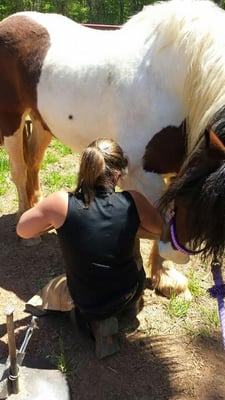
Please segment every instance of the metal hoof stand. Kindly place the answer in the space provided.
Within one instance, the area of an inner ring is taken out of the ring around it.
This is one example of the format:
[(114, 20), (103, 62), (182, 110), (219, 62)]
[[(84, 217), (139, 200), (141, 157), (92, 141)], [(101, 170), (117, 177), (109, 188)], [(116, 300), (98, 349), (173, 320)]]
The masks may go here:
[(50, 400), (71, 400), (69, 387), (66, 380), (63, 375), (59, 370), (53, 369), (52, 365), (43, 360), (28, 357), (25, 352), (26, 348), (36, 326), (37, 321), (37, 317), (32, 317), (31, 323), (27, 330), (27, 331), (23, 342), (18, 352), (16, 349), (13, 318), (13, 310), (11, 307), (6, 313), (6, 319), (8, 339), (9, 356), (5, 364), (0, 364), (0, 400), (6, 399), (15, 400), (41, 400), (44, 398)]

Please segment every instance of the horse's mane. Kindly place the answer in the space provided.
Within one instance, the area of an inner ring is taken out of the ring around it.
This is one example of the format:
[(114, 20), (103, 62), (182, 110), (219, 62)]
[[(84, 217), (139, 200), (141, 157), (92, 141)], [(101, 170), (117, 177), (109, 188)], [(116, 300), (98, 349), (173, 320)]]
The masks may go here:
[[(225, 247), (224, 205), (225, 203), (225, 169), (224, 160), (218, 159), (212, 159), (210, 163), (204, 155), (201, 159), (201, 154), (206, 154), (207, 150), (207, 140), (201, 140), (191, 152), (189, 160), (191, 163), (187, 169), (184, 169), (174, 182), (166, 191), (158, 203), (158, 208), (164, 219), (169, 206), (177, 197), (184, 200), (188, 218), (186, 220), (186, 228), (192, 235), (192, 243), (194, 248), (198, 248), (204, 243), (204, 250), (201, 255), (203, 259), (209, 256), (223, 258)], [(211, 122), (211, 126), (213, 130), (225, 145), (225, 105), (215, 115)]]
[[(217, 170), (209, 171), (207, 176), (201, 171), (189, 171), (178, 180), (174, 184), (165, 194), (161, 199), (159, 205), (159, 210), (166, 206), (178, 196), (188, 199), (186, 206), (187, 217), (185, 229), (192, 233), (192, 244), (194, 249), (201, 247), (204, 242), (204, 250), (202, 253), (202, 259), (212, 256), (220, 258), (224, 257), (225, 241), (224, 210), (225, 196), (225, 188), (224, 184), (225, 174), (225, 168), (222, 163)], [(215, 215), (215, 219), (211, 217)]]
[(186, 77), (183, 91), (184, 107), (186, 115), (187, 127), (188, 150), (191, 152), (216, 112), (225, 104), (225, 55), (224, 51), (225, 45), (225, 12), (217, 5), (211, 1), (207, 0), (169, 0), (171, 1), (159, 2), (149, 6), (145, 6), (142, 11), (128, 21), (123, 27), (124, 31), (128, 31), (134, 29), (137, 35), (141, 34), (145, 31), (147, 39), (147, 32), (151, 35), (156, 35), (155, 42), (156, 42), (154, 51), (158, 52), (168, 46), (173, 46), (174, 51), (179, 55), (182, 63), (186, 62)]

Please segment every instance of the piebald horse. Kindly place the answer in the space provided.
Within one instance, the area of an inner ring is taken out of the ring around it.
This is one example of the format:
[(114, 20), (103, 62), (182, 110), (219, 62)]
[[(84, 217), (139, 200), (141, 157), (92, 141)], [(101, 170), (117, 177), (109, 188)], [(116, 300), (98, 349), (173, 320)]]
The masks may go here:
[[(106, 136), (116, 139), (129, 157), (130, 166), (128, 176), (122, 187), (139, 190), (156, 204), (160, 199), (159, 208), (166, 219), (172, 206), (174, 212), (172, 228), (169, 232), (173, 245), (184, 253), (188, 248), (190, 254), (202, 247), (202, 256), (221, 256), (224, 250), (225, 228), (224, 182), (225, 176), (224, 161), (225, 157), (224, 140), (225, 112), (225, 12), (211, 1), (197, 0), (169, 0), (145, 7), (118, 30), (108, 31), (93, 30), (60, 15), (29, 12), (16, 13), (3, 20), (0, 25), (0, 144), (4, 144), (10, 159), (12, 177), (18, 191), (20, 214), (39, 200), (40, 192), (38, 173), (44, 153), (53, 135), (77, 152), (97, 137)], [(169, 270), (159, 256), (156, 241), (153, 247), (151, 276), (155, 286), (167, 294), (172, 290), (183, 291), (186, 283), (180, 275), (170, 287), (168, 276), (173, 280), (174, 269)], [(28, 140), (28, 158), (23, 155), (23, 128), (27, 114), (32, 118), (33, 130)], [(167, 192), (163, 178), (169, 174), (177, 174), (177, 178)]]

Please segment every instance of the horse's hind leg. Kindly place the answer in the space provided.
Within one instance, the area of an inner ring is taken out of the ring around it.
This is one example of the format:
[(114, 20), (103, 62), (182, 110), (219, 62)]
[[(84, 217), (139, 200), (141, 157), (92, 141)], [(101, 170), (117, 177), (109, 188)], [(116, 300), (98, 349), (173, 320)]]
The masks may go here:
[[(11, 136), (5, 138), (4, 144), (10, 160), (10, 167), (12, 179), (17, 189), (19, 206), (18, 204), (18, 219), (23, 212), (32, 207), (40, 200), (41, 193), (40, 188), (39, 175), (40, 165), (47, 147), (51, 140), (51, 134), (43, 129), (38, 124), (34, 124), (33, 128), (30, 133), (24, 130), (24, 120), (23, 118), (19, 129)], [(39, 237), (22, 241), (28, 246), (41, 242), (40, 241)]]
[(50, 143), (52, 136), (49, 131), (45, 130), (42, 126), (40, 122), (31, 117), (32, 119), (32, 124), (31, 131), (25, 133), (24, 148), (24, 157), (26, 161), (27, 169), (27, 184), (26, 188), (28, 196), (30, 200), (30, 206), (32, 207), (40, 201), (41, 197), (41, 192), (39, 174), (41, 163), (43, 159), (46, 149)]
[(12, 179), (17, 189), (18, 197), (18, 217), (26, 210), (31, 207), (31, 202), (27, 195), (26, 187), (27, 183), (27, 168), (23, 153), (23, 128), (24, 122), (22, 122), (18, 130), (11, 136), (5, 137), (4, 142), (4, 146), (8, 154), (10, 163), (10, 170)]

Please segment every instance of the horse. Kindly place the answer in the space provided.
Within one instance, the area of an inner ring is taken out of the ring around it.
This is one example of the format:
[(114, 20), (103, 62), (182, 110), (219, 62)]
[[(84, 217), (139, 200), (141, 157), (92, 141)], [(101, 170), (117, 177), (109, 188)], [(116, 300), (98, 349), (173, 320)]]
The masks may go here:
[[(143, 7), (142, 11), (133, 16), (118, 30), (93, 30), (58, 14), (44, 14), (32, 11), (15, 13), (0, 22), (0, 144), (4, 144), (10, 159), (12, 178), (18, 190), (19, 214), (39, 201), (40, 191), (38, 173), (45, 150), (54, 136), (78, 153), (96, 137), (107, 136), (115, 139), (129, 156), (129, 173), (121, 188), (139, 190), (154, 203), (158, 205), (166, 221), (173, 211), (172, 222), (166, 234), (179, 251), (194, 254), (201, 247), (202, 255), (222, 255), (224, 248), (224, 204), (223, 183), (224, 137), (222, 133), (225, 98), (224, 84), (225, 80), (225, 12), (210, 0), (170, 0)], [(160, 256), (157, 241), (154, 242), (151, 258), (151, 277), (155, 287), (168, 296), (174, 291), (188, 295), (187, 281), (181, 274), (176, 277), (175, 268), (167, 268), (165, 259)], [(25, 160), (23, 153), (23, 128), (27, 114), (32, 119), (32, 134), (27, 141), (29, 158)], [(171, 186), (167, 187), (164, 178), (169, 176), (176, 177)], [(203, 239), (207, 246), (200, 246)], [(168, 283), (170, 277), (174, 283)]]

